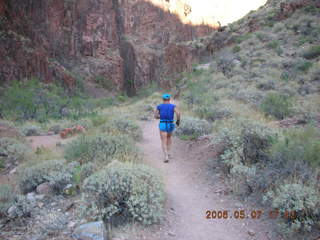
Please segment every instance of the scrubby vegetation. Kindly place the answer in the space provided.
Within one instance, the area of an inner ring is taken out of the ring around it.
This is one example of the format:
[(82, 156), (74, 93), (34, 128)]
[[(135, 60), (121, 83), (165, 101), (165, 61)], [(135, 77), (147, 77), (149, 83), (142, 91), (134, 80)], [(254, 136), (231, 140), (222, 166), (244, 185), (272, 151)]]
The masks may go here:
[(47, 160), (34, 165), (29, 167), (21, 167), (19, 171), (18, 179), (17, 180), (20, 188), (23, 193), (27, 193), (35, 190), (37, 186), (43, 183), (48, 182), (57, 193), (61, 192), (66, 185), (72, 182), (73, 176), (76, 169), (77, 163), (73, 162), (67, 164), (65, 160)]
[(132, 139), (128, 136), (124, 135), (118, 135), (114, 136), (112, 135), (99, 134), (95, 135), (81, 136), (74, 140), (66, 146), (65, 151), (65, 158), (69, 160), (75, 160), (81, 163), (93, 162), (99, 162), (105, 164), (111, 163), (112, 159), (127, 160), (135, 160), (137, 157), (137, 150)]
[(121, 116), (114, 118), (110, 121), (102, 126), (102, 130), (109, 133), (116, 134), (125, 134), (130, 136), (135, 140), (141, 140), (142, 138), (142, 130), (134, 120), (129, 118), (125, 116)]
[(152, 169), (143, 165), (137, 165), (129, 163), (112, 162), (108, 167), (94, 174), (85, 180), (83, 185), (86, 208), (86, 214), (92, 218), (102, 218), (106, 220), (111, 220), (116, 223), (133, 220), (147, 224), (151, 224), (161, 220), (163, 213), (162, 207), (164, 199), (164, 192), (162, 182), (157, 173)]
[(201, 136), (203, 135), (207, 135), (211, 132), (212, 128), (212, 126), (205, 120), (189, 117), (185, 117), (181, 123), (180, 127), (175, 131), (176, 135), (183, 139), (187, 140), (192, 139), (196, 139)]
[[(320, 220), (318, 211), (312, 211), (320, 207), (319, 182), (320, 153), (319, 146), (319, 118), (320, 114), (319, 101), (320, 84), (319, 79), (319, 27), (316, 23), (319, 19), (319, 7), (309, 6), (305, 8), (297, 9), (280, 21), (276, 20), (280, 13), (274, 9), (262, 8), (258, 13), (252, 12), (242, 20), (228, 26), (223, 34), (215, 33), (207, 40), (209, 44), (227, 40), (227, 46), (216, 50), (211, 57), (206, 57), (208, 67), (189, 74), (185, 74), (179, 88), (183, 89), (182, 94), (183, 110), (191, 115), (210, 121), (213, 128), (213, 140), (212, 144), (218, 155), (213, 161), (222, 167), (233, 192), (241, 197), (256, 200), (268, 206), (278, 209), (281, 215), (295, 211), (296, 216), (285, 220), (280, 230), (287, 237), (299, 233), (303, 236), (308, 236), (307, 231), (317, 228)], [(259, 26), (255, 33), (247, 33), (243, 31), (252, 18)], [(273, 6), (279, 7), (280, 1), (273, 1)], [(180, 135), (184, 127), (176, 131)], [(192, 126), (192, 122), (187, 124)]]

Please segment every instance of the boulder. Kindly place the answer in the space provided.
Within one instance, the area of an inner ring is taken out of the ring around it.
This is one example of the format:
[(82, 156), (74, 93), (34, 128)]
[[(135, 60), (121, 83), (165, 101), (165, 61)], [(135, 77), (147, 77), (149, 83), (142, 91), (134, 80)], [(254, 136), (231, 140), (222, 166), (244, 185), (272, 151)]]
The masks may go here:
[(106, 229), (103, 222), (101, 221), (97, 221), (99, 222), (90, 222), (85, 224), (79, 225), (81, 226), (76, 227), (72, 235), (74, 239), (79, 240), (108, 240), (107, 233)]
[(43, 183), (37, 186), (36, 191), (38, 194), (45, 195), (50, 195), (54, 193), (54, 189), (53, 188), (49, 182), (44, 182), (46, 183)]

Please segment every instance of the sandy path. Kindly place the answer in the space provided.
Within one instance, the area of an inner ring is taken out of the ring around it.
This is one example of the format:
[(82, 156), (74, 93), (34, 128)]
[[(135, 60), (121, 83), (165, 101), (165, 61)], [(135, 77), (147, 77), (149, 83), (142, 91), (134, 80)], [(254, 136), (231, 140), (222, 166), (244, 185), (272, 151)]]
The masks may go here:
[(218, 175), (214, 174), (207, 164), (208, 156), (208, 146), (199, 146), (193, 147), (178, 139), (174, 139), (173, 159), (168, 163), (163, 163), (160, 145), (160, 140), (156, 121), (143, 123), (144, 139), (140, 144), (143, 152), (146, 163), (158, 169), (164, 179), (167, 196), (166, 209), (166, 219), (152, 236), (147, 237), (148, 240), (164, 240), (168, 239), (185, 240), (239, 240), (254, 239), (265, 240), (269, 239), (267, 233), (270, 228), (270, 221), (265, 218), (259, 220), (247, 219), (243, 220), (225, 219), (207, 220), (204, 213), (208, 210), (229, 210), (232, 214), (234, 210), (243, 209), (250, 211), (257, 209), (252, 206), (235, 201), (231, 196), (227, 196), (216, 190), (224, 187)]

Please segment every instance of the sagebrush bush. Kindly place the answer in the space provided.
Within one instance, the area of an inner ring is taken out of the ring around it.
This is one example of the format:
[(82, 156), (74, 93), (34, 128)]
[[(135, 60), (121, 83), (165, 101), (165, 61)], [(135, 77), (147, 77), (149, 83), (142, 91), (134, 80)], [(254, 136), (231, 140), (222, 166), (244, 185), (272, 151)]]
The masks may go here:
[(125, 220), (133, 220), (138, 221), (144, 224), (151, 224), (159, 221), (163, 215), (164, 193), (163, 184), (156, 171), (144, 165), (127, 163), (122, 163), (115, 161), (110, 164), (104, 169), (92, 175), (84, 181), (83, 187), (86, 211), (89, 216), (99, 218), (101, 217), (105, 220), (110, 220), (115, 221), (119, 218)]
[(181, 120), (181, 124), (180, 125), (176, 130), (175, 132), (178, 137), (185, 139), (195, 139), (203, 135), (207, 135), (211, 133), (212, 127), (212, 125), (205, 120), (191, 117), (186, 117)]
[(302, 183), (287, 183), (280, 185), (274, 190), (269, 191), (265, 194), (264, 199), (266, 202), (270, 202), (272, 207), (279, 210), (280, 214), (284, 215), (286, 211), (289, 212), (296, 212), (296, 218), (290, 219), (289, 217), (286, 225), (290, 228), (286, 231), (297, 232), (303, 230), (303, 231), (308, 230), (307, 231), (311, 230), (311, 227), (317, 223), (320, 219), (319, 214), (320, 200), (320, 196), (318, 191), (316, 187), (312, 186), (307, 186)]
[(264, 99), (260, 106), (261, 110), (265, 113), (272, 116), (276, 117), (278, 119), (283, 119), (286, 117), (290, 116), (293, 112), (293, 103), (291, 98), (286, 95), (279, 94), (277, 93), (269, 93)]
[(124, 135), (117, 135), (115, 136), (111, 135), (100, 134), (96, 135), (86, 136), (81, 136), (71, 142), (65, 147), (64, 152), (65, 158), (69, 160), (75, 160), (79, 161), (83, 163), (94, 161), (102, 162), (105, 164), (110, 162), (114, 157), (120, 160), (131, 159), (135, 159), (137, 156), (137, 150), (131, 137)]
[(303, 128), (298, 128), (290, 129), (285, 132), (284, 136), (274, 143), (272, 148), (270, 154), (276, 161), (287, 162), (303, 162), (315, 167), (320, 166), (320, 133), (318, 129), (311, 126)]
[(3, 184), (1, 184), (0, 187), (0, 220), (3, 216), (4, 218), (7, 214), (7, 210), (14, 204), (15, 195), (11, 186)]
[(17, 182), (20, 188), (23, 193), (27, 193), (35, 190), (37, 186), (45, 182), (49, 182), (57, 193), (61, 192), (66, 185), (72, 182), (74, 173), (79, 163), (74, 162), (68, 163), (64, 160), (47, 160), (42, 162), (28, 167), (24, 166), (20, 167), (18, 171)]
[(109, 133), (114, 134), (123, 134), (131, 136), (134, 140), (141, 140), (142, 138), (142, 130), (140, 126), (133, 120), (125, 117), (126, 116), (121, 116), (123, 117), (118, 117), (113, 119), (102, 126), (102, 130)]
[(318, 46), (312, 46), (307, 50), (302, 53), (302, 56), (307, 59), (312, 59), (316, 58), (320, 56), (320, 45)]
[(223, 150), (222, 149), (222, 154), (220, 157), (225, 163), (231, 165), (231, 168), (233, 163), (240, 163), (246, 165), (251, 165), (258, 162), (267, 161), (267, 151), (268, 149), (277, 137), (277, 133), (273, 130), (267, 126), (259, 123), (248, 120), (240, 120), (237, 122), (235, 122), (232, 128), (224, 128), (220, 130), (218, 137), (213, 140), (213, 144), (219, 144)]
[(201, 118), (211, 121), (215, 121), (217, 120), (226, 118), (230, 116), (231, 114), (231, 113), (228, 109), (220, 108), (222, 107), (210, 106), (201, 106), (195, 109), (195, 113)]
[(25, 125), (21, 127), (21, 132), (26, 136), (39, 136), (41, 133), (41, 127), (35, 125), (31, 125), (27, 124), (29, 125)]
[(22, 161), (27, 157), (30, 152), (30, 147), (24, 143), (12, 138), (8, 138), (4, 137), (5, 138), (0, 138), (0, 154), (2, 157), (3, 155), (5, 159), (13, 163), (13, 162)]

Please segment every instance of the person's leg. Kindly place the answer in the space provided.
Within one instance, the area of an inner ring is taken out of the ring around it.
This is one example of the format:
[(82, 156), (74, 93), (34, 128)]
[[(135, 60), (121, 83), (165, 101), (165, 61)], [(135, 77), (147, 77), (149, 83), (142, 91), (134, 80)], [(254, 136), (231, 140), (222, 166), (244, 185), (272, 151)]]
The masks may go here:
[(171, 157), (171, 153), (172, 139), (172, 132), (168, 133), (167, 134), (166, 138), (167, 136), (166, 143), (167, 152), (169, 156), (170, 157)]
[(160, 131), (161, 144), (165, 159), (167, 158), (167, 133), (163, 131)]

